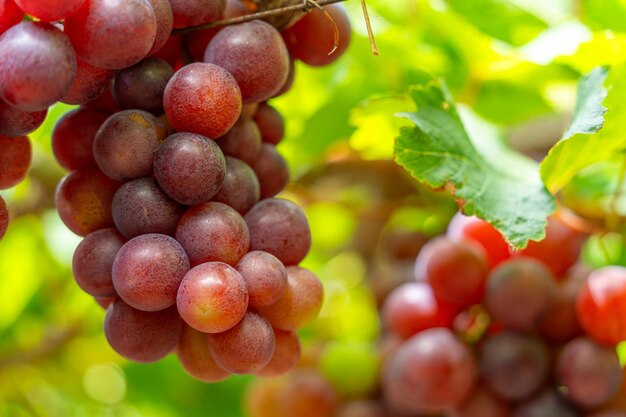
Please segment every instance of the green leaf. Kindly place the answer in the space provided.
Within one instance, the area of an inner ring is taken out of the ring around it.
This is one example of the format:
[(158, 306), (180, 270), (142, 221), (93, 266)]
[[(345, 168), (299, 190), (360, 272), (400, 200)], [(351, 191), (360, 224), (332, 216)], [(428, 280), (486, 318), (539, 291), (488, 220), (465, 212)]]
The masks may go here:
[(483, 129), (479, 141), (472, 142), (458, 113), (445, 88), (435, 81), (431, 82), (413, 87), (410, 93), (417, 106), (417, 112), (400, 114), (414, 123), (415, 127), (402, 129), (396, 141), (395, 160), (416, 178), (434, 188), (450, 187), (454, 195), (461, 203), (466, 214), (478, 216), (495, 226), (514, 248), (523, 248), (529, 240), (543, 239), (547, 216), (555, 210), (554, 200), (542, 183), (535, 163), (505, 148), (494, 135)]
[[(626, 107), (623, 102), (623, 97), (626, 92), (626, 81), (622, 79), (626, 74), (626, 67), (621, 66), (612, 70), (609, 76), (607, 68), (602, 67), (595, 69), (580, 81), (578, 92), (578, 99), (572, 122), (560, 142), (555, 145), (541, 164), (541, 176), (547, 187), (554, 193), (560, 190), (582, 169), (596, 162), (609, 159), (622, 150), (626, 145), (626, 138), (623, 134), (622, 121), (626, 111)], [(605, 86), (606, 81), (612, 88), (608, 95)], [(610, 111), (605, 122), (605, 113), (608, 107)]]

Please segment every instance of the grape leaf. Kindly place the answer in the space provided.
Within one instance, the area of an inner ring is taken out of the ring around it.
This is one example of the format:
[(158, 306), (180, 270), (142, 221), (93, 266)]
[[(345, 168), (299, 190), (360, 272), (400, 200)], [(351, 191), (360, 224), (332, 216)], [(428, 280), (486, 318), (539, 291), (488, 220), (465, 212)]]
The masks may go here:
[(468, 215), (475, 215), (487, 221), (497, 228), (511, 245), (518, 249), (525, 247), (528, 241), (543, 239), (547, 217), (555, 210), (554, 200), (542, 183), (535, 163), (503, 146), (494, 135), (482, 135), (472, 141), (445, 87), (434, 81), (412, 87), (410, 94), (417, 106), (417, 112), (399, 114), (414, 123), (415, 127), (403, 128), (396, 141), (395, 160), (417, 179), (436, 189), (443, 188), (450, 189)]
[[(626, 114), (626, 106), (623, 101), (623, 97), (626, 92), (626, 67), (622, 65), (611, 70), (609, 75), (608, 69), (604, 67), (596, 68), (580, 81), (578, 92), (578, 100), (571, 124), (561, 139), (550, 151), (541, 164), (541, 176), (547, 187), (554, 193), (560, 190), (582, 169), (596, 162), (609, 159), (626, 147), (626, 138), (623, 134), (623, 119)], [(605, 83), (611, 87), (610, 91), (605, 87)], [(608, 107), (609, 113), (605, 115)]]

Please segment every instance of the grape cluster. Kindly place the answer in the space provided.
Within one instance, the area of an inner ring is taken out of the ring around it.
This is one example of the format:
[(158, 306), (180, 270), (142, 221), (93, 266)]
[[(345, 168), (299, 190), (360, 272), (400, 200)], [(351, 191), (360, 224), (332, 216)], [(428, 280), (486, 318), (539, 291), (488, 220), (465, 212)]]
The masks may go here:
[[(80, 106), (62, 117), (53, 131), (52, 150), (59, 164), (69, 172), (58, 185), (55, 200), (59, 215), (70, 230), (84, 238), (73, 256), (73, 272), (78, 285), (106, 308), (104, 332), (113, 349), (128, 359), (140, 362), (154, 362), (175, 351), (183, 367), (192, 376), (207, 382), (223, 380), (232, 374), (280, 375), (293, 367), (300, 357), (300, 343), (296, 331), (315, 318), (321, 307), (324, 289), (315, 274), (298, 266), (309, 250), (312, 236), (303, 210), (290, 201), (276, 197), (290, 180), (286, 163), (275, 147), (284, 136), (284, 119), (267, 101), (288, 91), (294, 78), (294, 59), (316, 66), (329, 64), (339, 57), (350, 41), (350, 26), (345, 13), (338, 5), (327, 8), (336, 21), (333, 25), (319, 10), (306, 15), (282, 33), (268, 23), (258, 20), (217, 29), (193, 31), (183, 37), (172, 30), (251, 13), (242, 0), (65, 0), (0, 0), (0, 189), (13, 185), (26, 175), (31, 155), (27, 135), (43, 123), (48, 107), (58, 101)], [(4, 201), (0, 199), (0, 237), (6, 228), (7, 218)], [(340, 48), (332, 54), (335, 26), (341, 29)], [(308, 30), (321, 34), (310, 38)], [(33, 18), (22, 22), (26, 13)]]
[(415, 263), (415, 280), (395, 289), (383, 304), (382, 317), (386, 326), (400, 341), (386, 360), (381, 378), (385, 402), (393, 413), (404, 415), (440, 415), (448, 417), (525, 417), (626, 416), (623, 388), (626, 384), (615, 346), (626, 339), (626, 267), (606, 267), (592, 272), (577, 263), (586, 235), (569, 225), (565, 216), (558, 213), (549, 219), (545, 240), (530, 243), (526, 249), (514, 252), (492, 226), (482, 220), (458, 214), (451, 222), (446, 235), (432, 239), (421, 250)]

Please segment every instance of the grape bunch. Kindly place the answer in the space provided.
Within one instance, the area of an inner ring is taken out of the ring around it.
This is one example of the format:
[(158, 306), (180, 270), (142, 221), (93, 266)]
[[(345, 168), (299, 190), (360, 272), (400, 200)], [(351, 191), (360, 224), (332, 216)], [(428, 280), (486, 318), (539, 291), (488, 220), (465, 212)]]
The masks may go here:
[(625, 392), (626, 382), (615, 346), (626, 339), (626, 268), (613, 266), (591, 271), (577, 262), (587, 235), (568, 224), (566, 216), (559, 213), (549, 219), (545, 240), (531, 243), (521, 251), (512, 251), (495, 228), (482, 220), (457, 214), (450, 224), (446, 235), (432, 239), (421, 250), (415, 263), (415, 280), (396, 288), (385, 301), (381, 314), (389, 333), (400, 340), (385, 362), (381, 377), (383, 396), (392, 415), (439, 415), (447, 417), (525, 417), (626, 416)]
[[(334, 23), (318, 10), (306, 15), (282, 33), (267, 22), (256, 20), (217, 29), (195, 30), (181, 36), (176, 30), (251, 13), (241, 0), (126, 0), (118, 3), (105, 0), (0, 0), (0, 177), (0, 189), (13, 185), (27, 174), (31, 151), (27, 136), (44, 121), (48, 107), (58, 101), (79, 106), (59, 119), (52, 136), (52, 149), (57, 162), (69, 172), (57, 186), (55, 201), (59, 215), (68, 228), (84, 238), (75, 251), (72, 267), (77, 284), (107, 309), (103, 329), (110, 345), (121, 355), (136, 362), (154, 362), (175, 351), (185, 371), (203, 382), (221, 381), (232, 374), (279, 375), (294, 367), (300, 356), (300, 343), (296, 331), (315, 318), (321, 307), (324, 292), (320, 280), (310, 271), (298, 266), (309, 250), (312, 238), (304, 211), (291, 201), (276, 197), (289, 182), (286, 160), (275, 149), (284, 136), (284, 118), (266, 101), (289, 91), (294, 78), (294, 60), (315, 66), (331, 64), (346, 48), (350, 39), (350, 23), (339, 5), (326, 8)], [(0, 199), (0, 237), (8, 222), (4, 202)], [(335, 28), (340, 29), (339, 49), (334, 50)]]

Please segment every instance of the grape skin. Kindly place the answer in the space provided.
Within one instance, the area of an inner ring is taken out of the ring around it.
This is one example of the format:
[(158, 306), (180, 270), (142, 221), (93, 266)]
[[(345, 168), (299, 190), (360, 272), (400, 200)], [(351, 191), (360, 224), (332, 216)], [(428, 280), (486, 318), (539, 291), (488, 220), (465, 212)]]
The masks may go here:
[(213, 201), (221, 202), (231, 207), (237, 211), (243, 216), (260, 200), (260, 186), (256, 175), (250, 166), (238, 159), (230, 157), (226, 157), (226, 173), (220, 191), (213, 197)]
[(157, 28), (155, 38), (152, 47), (148, 53), (148, 55), (152, 55), (159, 51), (167, 42), (171, 34), (173, 27), (173, 11), (169, 0), (150, 0), (151, 5), (155, 13)]
[(10, 137), (0, 135), (0, 148), (3, 152), (0, 152), (0, 190), (10, 188), (21, 182), (26, 176), (29, 169), (32, 156), (32, 152), (30, 140), (26, 136)]
[(254, 121), (248, 117), (242, 115), (237, 122), (229, 131), (227, 134), (221, 137), (216, 141), (224, 153), (226, 155), (237, 158), (245, 162), (249, 165), (253, 165), (257, 160), (261, 152), (262, 141), (260, 132)]
[(21, 22), (24, 16), (24, 12), (15, 4), (14, 0), (0, 0), (0, 35), (13, 26)]
[(176, 307), (154, 312), (147, 312), (134, 309), (120, 299), (116, 299), (107, 309), (104, 322), (104, 332), (109, 343), (116, 352), (127, 359), (137, 362), (146, 363), (158, 361), (168, 355), (176, 346), (183, 328), (183, 323), (176, 311)]
[(9, 215), (5, 200), (0, 195), (0, 241), (2, 240), (8, 228), (9, 224)]
[(58, 20), (62, 20), (74, 13), (81, 7), (85, 0), (15, 0), (15, 3), (26, 13), (43, 21), (49, 22), (53, 22)]
[(300, 341), (297, 333), (273, 329), (275, 342), (275, 348), (271, 360), (260, 370), (256, 372), (256, 375), (264, 377), (273, 377), (285, 374), (296, 367), (300, 359), (301, 352)]
[(284, 412), (287, 416), (294, 417), (333, 417), (339, 405), (339, 400), (333, 386), (319, 374), (313, 371), (301, 370), (291, 375), (288, 381), (277, 394), (277, 399), (278, 409)]
[(446, 417), (508, 417), (510, 412), (507, 403), (492, 394), (490, 391), (483, 387), (479, 387), (459, 405), (446, 414)]
[(174, 74), (172, 67), (165, 61), (157, 58), (146, 58), (133, 66), (123, 70), (118, 73), (113, 84), (113, 95), (120, 108), (125, 109), (138, 109), (157, 114), (163, 114), (163, 93), (169, 80)]
[(78, 104), (82, 105), (91, 102), (101, 96), (109, 86), (115, 74), (114, 70), (98, 68), (91, 65), (77, 58), (77, 67), (76, 74), (69, 88), (60, 101), (67, 104)]
[(75, 250), (72, 262), (72, 269), (75, 280), (81, 289), (92, 296), (100, 298), (112, 297), (116, 295), (112, 280), (112, 270), (115, 257), (126, 241), (113, 227), (96, 231), (87, 235)]
[(34, 112), (25, 112), (8, 105), (4, 101), (0, 100), (0, 135), (12, 137), (26, 135), (34, 131), (42, 124), (46, 117), (47, 113), (47, 109), (42, 111)]
[(287, 286), (287, 271), (281, 262), (275, 257), (267, 252), (259, 251), (253, 251), (248, 253), (237, 263), (236, 268), (245, 280), (248, 289), (249, 297), (249, 307), (256, 308), (268, 307), (276, 303), (282, 296)]
[(86, 108), (81, 108), (66, 113), (57, 123), (52, 134), (52, 149), (56, 160), (62, 167), (69, 171), (73, 171), (96, 166), (96, 162), (93, 153), (93, 144), (96, 134), (103, 123), (108, 119), (109, 115), (103, 111)]
[(185, 324), (177, 347), (177, 355), (180, 363), (187, 373), (194, 378), (204, 382), (218, 382), (227, 379), (230, 375), (230, 373), (221, 368), (216, 362), (209, 349), (208, 343), (207, 334), (198, 331)]
[(8, 29), (0, 38), (0, 98), (10, 105), (20, 110), (29, 112), (42, 111), (61, 99), (67, 92), (76, 73), (76, 55), (67, 36), (57, 28), (47, 23), (39, 22), (22, 22)]
[(253, 118), (257, 125), (262, 137), (263, 141), (271, 144), (276, 145), (282, 140), (285, 134), (285, 124), (282, 115), (275, 109), (267, 103), (261, 103), (256, 111)]
[(243, 318), (248, 306), (248, 295), (244, 279), (235, 269), (228, 265), (220, 262), (207, 262), (192, 268), (183, 279), (179, 288), (176, 302), (180, 315), (187, 324), (199, 331), (207, 333), (221, 333), (233, 327)]
[(181, 28), (205, 24), (219, 19), (223, 16), (226, 4), (226, 0), (170, 0), (174, 17), (174, 28)]
[(277, 151), (273, 145), (266, 143), (262, 143), (261, 151), (257, 159), (252, 165), (252, 167), (258, 177), (261, 189), (261, 198), (264, 199), (273, 197), (282, 191), (289, 182), (289, 171), (285, 159)]
[(560, 396), (557, 392), (550, 390), (545, 390), (534, 398), (517, 406), (512, 412), (511, 417), (542, 417), (546, 416), (563, 417), (577, 417), (578, 413), (568, 404)]

